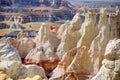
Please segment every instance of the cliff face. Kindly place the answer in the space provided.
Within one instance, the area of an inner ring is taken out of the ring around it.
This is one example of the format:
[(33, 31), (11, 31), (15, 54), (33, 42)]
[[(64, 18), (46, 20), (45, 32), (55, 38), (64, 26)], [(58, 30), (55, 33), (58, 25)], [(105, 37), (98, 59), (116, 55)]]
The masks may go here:
[(48, 21), (55, 22), (53, 21), (62, 20), (71, 20), (74, 14), (73, 11), (74, 13), (74, 9), (71, 7), (69, 6), (71, 5), (68, 1), (56, 0), (1, 0), (0, 15), (0, 21), (16, 21), (22, 23), (32, 22), (36, 22), (41, 21), (41, 22)]

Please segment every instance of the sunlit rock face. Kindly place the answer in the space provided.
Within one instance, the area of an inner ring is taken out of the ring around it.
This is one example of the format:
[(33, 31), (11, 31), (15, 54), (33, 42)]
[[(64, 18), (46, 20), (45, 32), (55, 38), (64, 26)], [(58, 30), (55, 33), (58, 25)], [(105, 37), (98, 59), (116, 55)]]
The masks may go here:
[(92, 80), (100, 80), (98, 79), (103, 80), (119, 80), (120, 78), (120, 39), (116, 39), (109, 41), (109, 43), (107, 45), (104, 57), (105, 57), (102, 63), (102, 66), (100, 70), (97, 74)]
[(78, 49), (82, 47), (82, 46), (86, 46), (85, 54), (81, 54), (82, 56), (81, 60), (79, 60), (84, 62), (80, 64), (82, 68), (81, 69), (88, 73), (89, 73), (91, 69), (88, 65), (89, 65), (89, 56), (88, 51), (93, 40), (96, 36), (97, 35), (97, 31), (95, 26), (96, 20), (96, 14), (94, 10), (89, 10), (85, 17), (85, 20), (81, 27), (80, 31), (79, 31), (81, 35), (80, 39), (77, 44), (77, 47)]
[[(58, 79), (76, 79), (74, 80), (85, 78), (84, 76), (80, 77), (80, 75), (86, 74), (85, 75), (89, 74), (90, 67), (89, 69), (88, 65), (90, 64), (86, 64), (88, 61), (87, 57), (88, 59), (88, 54), (87, 52), (90, 47), (91, 43), (95, 37), (96, 35), (96, 30), (94, 26), (95, 26), (96, 18), (95, 18), (96, 16), (94, 10), (90, 10), (86, 16), (85, 22), (84, 22), (81, 27), (80, 25), (81, 28), (77, 29), (77, 31), (70, 33), (69, 31), (68, 33), (66, 28), (66, 36), (66, 40), (64, 41), (63, 41), (65, 45), (65, 41), (66, 41), (66, 43), (70, 42), (68, 43), (70, 44), (67, 44), (68, 45), (70, 46), (66, 47), (64, 47), (69, 49), (64, 49), (67, 50), (65, 54), (63, 56), (60, 62), (53, 72), (52, 77), (50, 78), (51, 80)], [(75, 32), (76, 33), (80, 34), (76, 37), (79, 38), (73, 41), (71, 40), (75, 39), (70, 35), (72, 35), (76, 36)], [(60, 69), (62, 72), (57, 73)], [(74, 47), (72, 43), (75, 41), (74, 45)], [(70, 48), (69, 47), (71, 47), (71, 45), (69, 45), (72, 44), (72, 45), (72, 48)], [(61, 38), (64, 39), (65, 39), (65, 38)], [(76, 29), (76, 26), (75, 27)]]
[(83, 47), (78, 50), (77, 48), (74, 48), (70, 50), (66, 53), (64, 55), (58, 65), (53, 71), (51, 74), (52, 74), (51, 78), (49, 79), (52, 80), (62, 79), (67, 80), (71, 79), (75, 80), (86, 79), (85, 75), (89, 75), (87, 73), (83, 73), (86, 71), (84, 71), (82, 66), (80, 65), (85, 63), (84, 62), (83, 60), (82, 62), (82, 57), (84, 56), (86, 48), (84, 45)]
[(49, 30), (45, 23), (43, 23), (40, 27), (40, 29), (37, 36), (35, 37), (34, 42), (36, 43), (36, 47), (38, 45), (42, 45), (46, 42), (49, 41), (51, 45), (55, 48), (56, 48), (59, 43), (59, 41), (55, 35)]
[[(107, 15), (106, 9), (101, 9), (100, 13), (100, 17), (98, 23), (96, 23), (96, 14), (94, 10), (90, 9), (86, 15), (83, 24), (81, 19), (80, 14), (77, 13), (71, 21), (68, 21), (59, 27), (47, 26), (44, 22), (40, 27), (38, 33), (35, 38), (27, 38), (26, 34), (25, 33), (21, 31), (17, 36), (17, 38), (4, 38), (0, 39), (0, 67), (2, 67), (6, 75), (15, 80), (36, 80), (43, 79), (48, 80), (46, 76), (46, 75), (50, 77), (50, 80), (91, 80), (89, 79), (96, 80), (119, 80), (120, 78), (120, 72), (119, 68), (120, 64), (119, 56), (120, 50), (120, 39), (112, 39), (115, 38), (119, 38), (119, 14), (118, 10), (115, 15), (110, 15), (108, 20)], [(114, 31), (110, 31), (114, 29), (116, 30)], [(93, 75), (97, 75), (94, 78)], [(21, 60), (22, 57), (22, 62)]]
[(51, 32), (45, 24), (44, 22), (42, 25), (43, 26), (41, 26), (37, 36), (35, 38), (34, 42), (36, 43), (36, 47), (32, 49), (31, 50), (25, 58), (24, 63), (27, 64), (36, 64), (43, 67), (45, 69), (46, 73), (46, 74), (52, 71), (57, 65), (59, 61), (59, 59), (57, 55), (54, 53), (56, 53), (56, 49), (59, 43), (59, 39)]
[(80, 31), (79, 31), (81, 35), (81, 37), (77, 44), (77, 46), (78, 48), (82, 46), (87, 46), (87, 49), (89, 49), (91, 43), (94, 38), (95, 38), (96, 34), (95, 24), (96, 22), (96, 15), (95, 11), (91, 9), (92, 10), (89, 10), (85, 17), (85, 20), (81, 27)]
[(23, 38), (19, 40), (18, 41), (18, 46), (16, 47), (18, 50), (21, 57), (21, 58), (25, 58), (31, 49), (34, 48), (35, 43), (34, 43), (32, 39), (28, 38)]
[[(41, 66), (45, 69), (46, 73), (46, 74), (52, 71), (57, 65), (59, 61), (59, 58), (58, 57), (50, 48), (42, 46), (39, 46), (39, 47), (32, 49), (26, 57), (24, 63), (27, 64), (35, 64)], [(47, 49), (45, 52), (45, 48), (47, 48)]]
[(19, 39), (9, 38), (7, 38), (7, 41), (18, 50), (19, 53), (21, 58), (25, 58), (31, 49), (35, 47), (35, 44), (32, 39), (25, 37), (23, 36), (25, 35), (20, 35), (21, 39), (17, 38)]
[(35, 37), (34, 42), (36, 43), (36, 47), (38, 47), (42, 46), (43, 48), (44, 53), (48, 52), (52, 52), (52, 53), (56, 52), (56, 50), (60, 42), (59, 41), (59, 40), (56, 35), (53, 34), (48, 28), (44, 22), (40, 27), (40, 29), (37, 36)]
[(6, 41), (7, 40), (3, 38), (3, 39), (0, 40), (0, 61), (7, 61), (11, 60), (16, 61), (21, 61), (21, 57), (20, 57), (18, 52), (17, 49), (16, 49)]
[(98, 34), (94, 39), (91, 44), (90, 48), (88, 52), (90, 57), (91, 63), (92, 64), (91, 67), (92, 72), (97, 73), (100, 68), (102, 65), (102, 61), (104, 57), (105, 49), (107, 44), (110, 39), (110, 34), (109, 36), (110, 32), (110, 28), (106, 15), (107, 17), (106, 12), (106, 10), (105, 9), (101, 9), (101, 13), (99, 22), (98, 27), (99, 31)]
[[(104, 60), (105, 49), (110, 39), (111, 39), (110, 34), (110, 25), (107, 18), (106, 9), (101, 9), (100, 14), (100, 19), (97, 25), (96, 24), (96, 12), (95, 14), (94, 10), (89, 10), (85, 17), (85, 20), (78, 30), (78, 31), (69, 32), (68, 29), (70, 29), (69, 26), (65, 28), (65, 30), (61, 38), (61, 44), (59, 45), (58, 50), (59, 52), (61, 49), (62, 55), (58, 53), (57, 54), (61, 59), (61, 60), (58, 65), (53, 71), (51, 74), (52, 75), (50, 79), (51, 80), (63, 79), (70, 80), (68, 79), (79, 80), (85, 80), (92, 77), (89, 76), (95, 74), (99, 71), (100, 67), (101, 69), (103, 58)], [(78, 44), (75, 46), (70, 48), (72, 41), (73, 37), (70, 36), (74, 33), (79, 33), (79, 38), (76, 44)], [(65, 48), (65, 44), (68, 45), (68, 47), (66, 47)], [(59, 48), (61, 47), (60, 46), (64, 46), (64, 47)]]
[(64, 32), (64, 34), (62, 36), (61, 42), (57, 49), (57, 54), (59, 58), (62, 58), (65, 52), (66, 52), (75, 47), (76, 47), (78, 41), (80, 37), (80, 36), (79, 32), (75, 32), (71, 34), (68, 33), (67, 28)]
[(32, 39), (26, 37), (26, 34), (22, 31), (18, 33), (17, 38), (18, 39), (11, 38), (7, 38), (7, 41), (13, 46), (17, 49), (21, 57), (21, 58), (25, 58), (31, 49), (34, 48), (35, 44)]
[(80, 33), (78, 32), (81, 27), (81, 22), (82, 24), (81, 18), (79, 13), (77, 13), (74, 17), (71, 22), (68, 21), (60, 27), (58, 31), (59, 33), (58, 34), (58, 38), (60, 35), (61, 37), (60, 36), (61, 41), (61, 42), (57, 49), (57, 55), (60, 57), (58, 58), (62, 58), (65, 52), (66, 52), (75, 47), (76, 47), (78, 41), (80, 37)]
[(82, 21), (79, 13), (75, 13), (77, 14), (75, 15), (70, 23), (69, 27), (68, 25), (69, 31), (70, 33), (71, 31), (71, 33), (76, 31), (80, 29), (82, 24)]

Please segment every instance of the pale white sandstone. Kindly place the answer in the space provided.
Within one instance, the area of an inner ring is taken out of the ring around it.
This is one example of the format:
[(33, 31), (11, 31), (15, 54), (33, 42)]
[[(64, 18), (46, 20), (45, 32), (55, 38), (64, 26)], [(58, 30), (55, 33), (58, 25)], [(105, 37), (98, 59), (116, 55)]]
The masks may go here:
[(60, 26), (60, 29), (59, 27), (57, 34), (58, 32), (58, 37), (61, 38), (65, 31), (68, 27), (70, 25), (70, 21), (66, 21), (65, 23)]
[(35, 44), (36, 42), (36, 46), (42, 45), (48, 41), (49, 41), (51, 45), (55, 48), (58, 46), (59, 42), (58, 38), (49, 30), (45, 23), (43, 23), (40, 27), (40, 29), (35, 39), (34, 40)]
[[(51, 78), (49, 79), (52, 80), (61, 79), (70, 80), (68, 79), (79, 80), (80, 79), (79, 75), (81, 74), (79, 73), (86, 72), (83, 70), (83, 66), (82, 68), (81, 64), (82, 66), (84, 61), (81, 61), (81, 57), (82, 59), (84, 55), (83, 55), (86, 48), (85, 46), (83, 47), (78, 50), (76, 49), (78, 48), (74, 48), (70, 50), (66, 53), (64, 55), (58, 65), (53, 71), (52, 73), (53, 73)], [(79, 76), (73, 76), (68, 74), (70, 74), (73, 73), (73, 75), (77, 75)]]
[(22, 38), (17, 38), (19, 39), (11, 38), (7, 38), (6, 40), (9, 44), (13, 46), (17, 49), (19, 53), (21, 58), (25, 58), (32, 48), (33, 49), (35, 46), (35, 44), (31, 38), (24, 37)]
[(50, 43), (48, 40), (44, 45), (41, 45), (37, 47), (32, 49), (28, 54), (25, 59), (27, 64), (27, 62), (30, 63), (28, 62), (40, 63), (41, 61), (54, 60), (58, 60), (58, 57), (55, 53), (54, 48)]
[(79, 31), (81, 35), (81, 37), (77, 44), (77, 48), (79, 48), (83, 46), (86, 46), (88, 50), (89, 48), (91, 44), (91, 43), (95, 37), (96, 35), (95, 22), (96, 24), (96, 15), (95, 11), (91, 9), (92, 10), (89, 10), (85, 17), (85, 20), (81, 27), (81, 29)]
[[(120, 41), (118, 40), (112, 40), (114, 41), (109, 41), (109, 44), (107, 44), (106, 49), (105, 58), (111, 60), (119, 59), (120, 53), (119, 48), (120, 50)], [(116, 43), (116, 44), (115, 45), (115, 43)], [(119, 52), (116, 52), (117, 51)]]
[[(82, 65), (83, 65), (84, 59), (82, 59), (84, 55), (85, 57), (85, 53), (86, 47), (84, 46), (78, 50), (77, 51), (77, 52), (73, 59), (71, 63), (68, 67), (66, 71), (69, 72), (75, 72), (76, 73), (85, 72), (85, 71)], [(79, 78), (78, 77), (78, 79), (79, 79)]]
[(120, 39), (116, 39), (109, 41), (109, 42), (106, 48), (105, 53), (105, 58), (102, 63), (103, 63), (103, 64), (100, 70), (97, 74), (92, 80), (119, 80), (120, 78), (120, 54), (119, 56), (120, 52)]
[(73, 59), (76, 54), (77, 50), (77, 48), (73, 48), (75, 49), (70, 50), (64, 54), (64, 55), (58, 65), (52, 72), (51, 74), (52, 74), (51, 78), (49, 79), (52, 80), (62, 77), (65, 73), (68, 67), (71, 63)]
[(78, 51), (81, 47), (85, 46), (86, 48), (85, 53), (83, 54), (81, 54), (80, 62), (81, 61), (83, 62), (80, 64), (81, 70), (84, 70), (86, 72), (84, 73), (89, 73), (91, 69), (92, 68), (88, 65), (90, 64), (89, 60), (89, 56), (88, 51), (90, 48), (92, 42), (96, 36), (97, 35), (97, 31), (95, 26), (96, 20), (96, 14), (94, 10), (90, 9), (89, 11), (88, 9), (88, 12), (85, 16), (85, 20), (81, 27), (80, 31), (79, 29), (80, 36), (81, 34), (79, 41), (78, 40), (77, 45)]
[(70, 24), (68, 28), (69, 32), (71, 33), (75, 31), (78, 31), (81, 27), (82, 21), (79, 13), (76, 13), (71, 22), (70, 23)]
[(110, 39), (110, 34), (109, 36), (110, 32), (110, 28), (109, 24), (107, 20), (106, 10), (105, 9), (101, 9), (101, 13), (99, 22), (98, 26), (99, 32), (97, 36), (95, 37), (91, 44), (90, 48), (88, 52), (90, 57), (90, 60), (88, 61), (90, 61), (92, 65), (90, 65), (91, 67), (91, 73), (92, 71), (95, 75), (97, 73), (102, 65), (102, 61), (104, 57), (105, 49), (107, 44)]
[(42, 50), (44, 50), (42, 46), (38, 47), (37, 47), (31, 50), (25, 58), (27, 60), (28, 60), (29, 63), (29, 60), (32, 60), (32, 62), (39, 63), (41, 61), (45, 61), (49, 59), (47, 58), (44, 51)]
[(21, 61), (20, 55), (19, 54), (17, 50), (12, 46), (8, 43), (6, 42), (0, 42), (0, 61)]
[(60, 44), (57, 49), (57, 54), (59, 58), (63, 58), (61, 57), (65, 54), (64, 53), (77, 46), (77, 42), (79, 41), (80, 37), (80, 33), (77, 31), (76, 31), (71, 34), (68, 33), (67, 29), (66, 29), (62, 37), (61, 43)]

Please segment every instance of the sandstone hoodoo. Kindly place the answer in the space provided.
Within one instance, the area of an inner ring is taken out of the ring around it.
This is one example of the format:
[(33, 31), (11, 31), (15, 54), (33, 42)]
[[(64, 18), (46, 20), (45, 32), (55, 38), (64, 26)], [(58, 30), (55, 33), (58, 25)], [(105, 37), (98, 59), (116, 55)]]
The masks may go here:
[[(18, 38), (18, 39), (11, 38), (7, 38), (7, 40), (10, 44), (16, 48), (19, 53), (19, 55), (22, 57), (20, 58), (25, 58), (29, 52), (29, 51), (35, 47), (35, 44), (32, 39), (25, 37), (24, 38), (25, 34), (21, 32), (20, 33), (20, 34)], [(19, 38), (20, 36), (20, 40)]]
[[(46, 79), (47, 80), (47, 76), (46, 78), (43, 68), (41, 68), (35, 65), (32, 65), (26, 66), (22, 64), (21, 58), (17, 50), (18, 49), (16, 49), (11, 45), (7, 42), (7, 40), (3, 38), (3, 39), (0, 40), (0, 66), (3, 70), (5, 73), (1, 73), (0, 79), (4, 80), (5, 77), (5, 79), (6, 80), (6, 78), (10, 78), (9, 77), (13, 79), (10, 79), (10, 80), (14, 79), (15, 80), (22, 79), (23, 77), (23, 79), (27, 77), (33, 77), (37, 75), (40, 75), (42, 79)], [(8, 74), (8, 77), (7, 76)]]
[(43, 67), (45, 69), (46, 73), (47, 74), (53, 70), (57, 65), (59, 61), (59, 59), (57, 55), (55, 54), (56, 52), (56, 50), (55, 50), (57, 47), (59, 43), (59, 39), (57, 38), (55, 34), (52, 33), (46, 25), (44, 22), (40, 27), (40, 29), (36, 37), (35, 38), (34, 43), (35, 41), (36, 47), (31, 50), (25, 58), (25, 61), (23, 61), (27, 64), (36, 64)]
[[(57, 47), (59, 43), (59, 39), (56, 37), (57, 36), (53, 34), (49, 29), (45, 23), (43, 23), (40, 27), (39, 31), (37, 35), (34, 40), (34, 41), (36, 44), (36, 46), (39, 45), (37, 46), (42, 45), (44, 44), (48, 41), (50, 44), (54, 49), (57, 48)], [(54, 44), (53, 45), (53, 43), (54, 43)]]
[[(110, 39), (111, 38), (109, 34), (110, 34), (110, 27), (107, 18), (106, 11), (105, 9), (101, 9), (100, 16), (99, 24), (95, 25), (96, 21), (96, 16), (94, 10), (89, 10), (85, 17), (85, 20), (81, 26), (80, 31), (78, 28), (79, 36), (80, 37), (76, 44), (76, 47), (72, 48), (65, 52), (63, 52), (63, 56), (61, 57), (61, 56), (58, 52), (59, 55), (57, 55), (62, 58), (61, 59), (58, 65), (53, 71), (51, 74), (52, 75), (50, 79), (50, 80), (65, 79), (84, 80), (88, 79), (88, 80), (92, 78), (92, 75), (97, 74), (97, 73), (99, 70), (101, 68), (103, 59), (104, 59), (105, 49)], [(67, 32), (67, 28), (64, 32), (64, 34), (71, 35), (72, 35)], [(96, 78), (98, 79), (94, 78), (97, 80), (102, 79), (107, 80), (107, 78)], [(68, 38), (66, 42), (69, 42), (67, 41), (71, 40), (69, 36), (66, 37)], [(59, 46), (58, 49), (60, 50)], [(116, 75), (115, 80), (117, 77)], [(119, 54), (119, 49), (118, 52)], [(67, 46), (66, 48), (68, 48)], [(119, 80), (119, 78), (117, 79)], [(70, 48), (70, 45), (69, 46)], [(99, 76), (99, 73), (98, 74)]]
[(115, 40), (110, 40), (109, 43), (108, 43), (106, 48), (104, 57), (105, 57), (102, 63), (102, 68), (101, 66), (100, 70), (94, 78), (91, 79), (94, 80), (100, 80), (98, 79), (103, 80), (119, 80), (120, 78), (119, 74), (120, 76), (120, 39), (113, 39)]
[(101, 13), (99, 22), (97, 27), (98, 27), (99, 30), (97, 31), (99, 31), (97, 36), (96, 36), (92, 42), (88, 53), (89, 53), (91, 60), (91, 61), (93, 65), (90, 65), (94, 68), (91, 68), (91, 71), (93, 69), (94, 74), (95, 73), (98, 72), (98, 71), (102, 65), (102, 61), (104, 57), (105, 49), (107, 44), (110, 39), (110, 34), (109, 36), (110, 32), (110, 28), (109, 24), (107, 20), (106, 10), (105, 9), (101, 9)]
[(69, 27), (67, 28), (69, 28), (69, 32), (73, 32), (79, 30), (81, 27), (82, 21), (79, 13), (75, 13), (77, 14), (75, 15), (70, 23)]
[(66, 30), (70, 23), (70, 21), (66, 21), (65, 23), (61, 25), (57, 32), (59, 38), (61, 38), (65, 30)]

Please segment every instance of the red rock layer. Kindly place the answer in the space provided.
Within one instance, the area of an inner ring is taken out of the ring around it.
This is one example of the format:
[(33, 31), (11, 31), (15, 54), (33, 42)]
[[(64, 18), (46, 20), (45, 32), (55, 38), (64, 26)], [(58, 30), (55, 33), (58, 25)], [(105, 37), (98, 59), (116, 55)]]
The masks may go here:
[(53, 72), (53, 68), (54, 70), (57, 66), (59, 62), (59, 60), (55, 59), (57, 60), (51, 60), (41, 61), (38, 63), (35, 62), (29, 59), (25, 59), (24, 62), (24, 64), (28, 65), (29, 64), (35, 64), (39, 66), (43, 67), (46, 73), (47, 74), (51, 72), (52, 70)]

